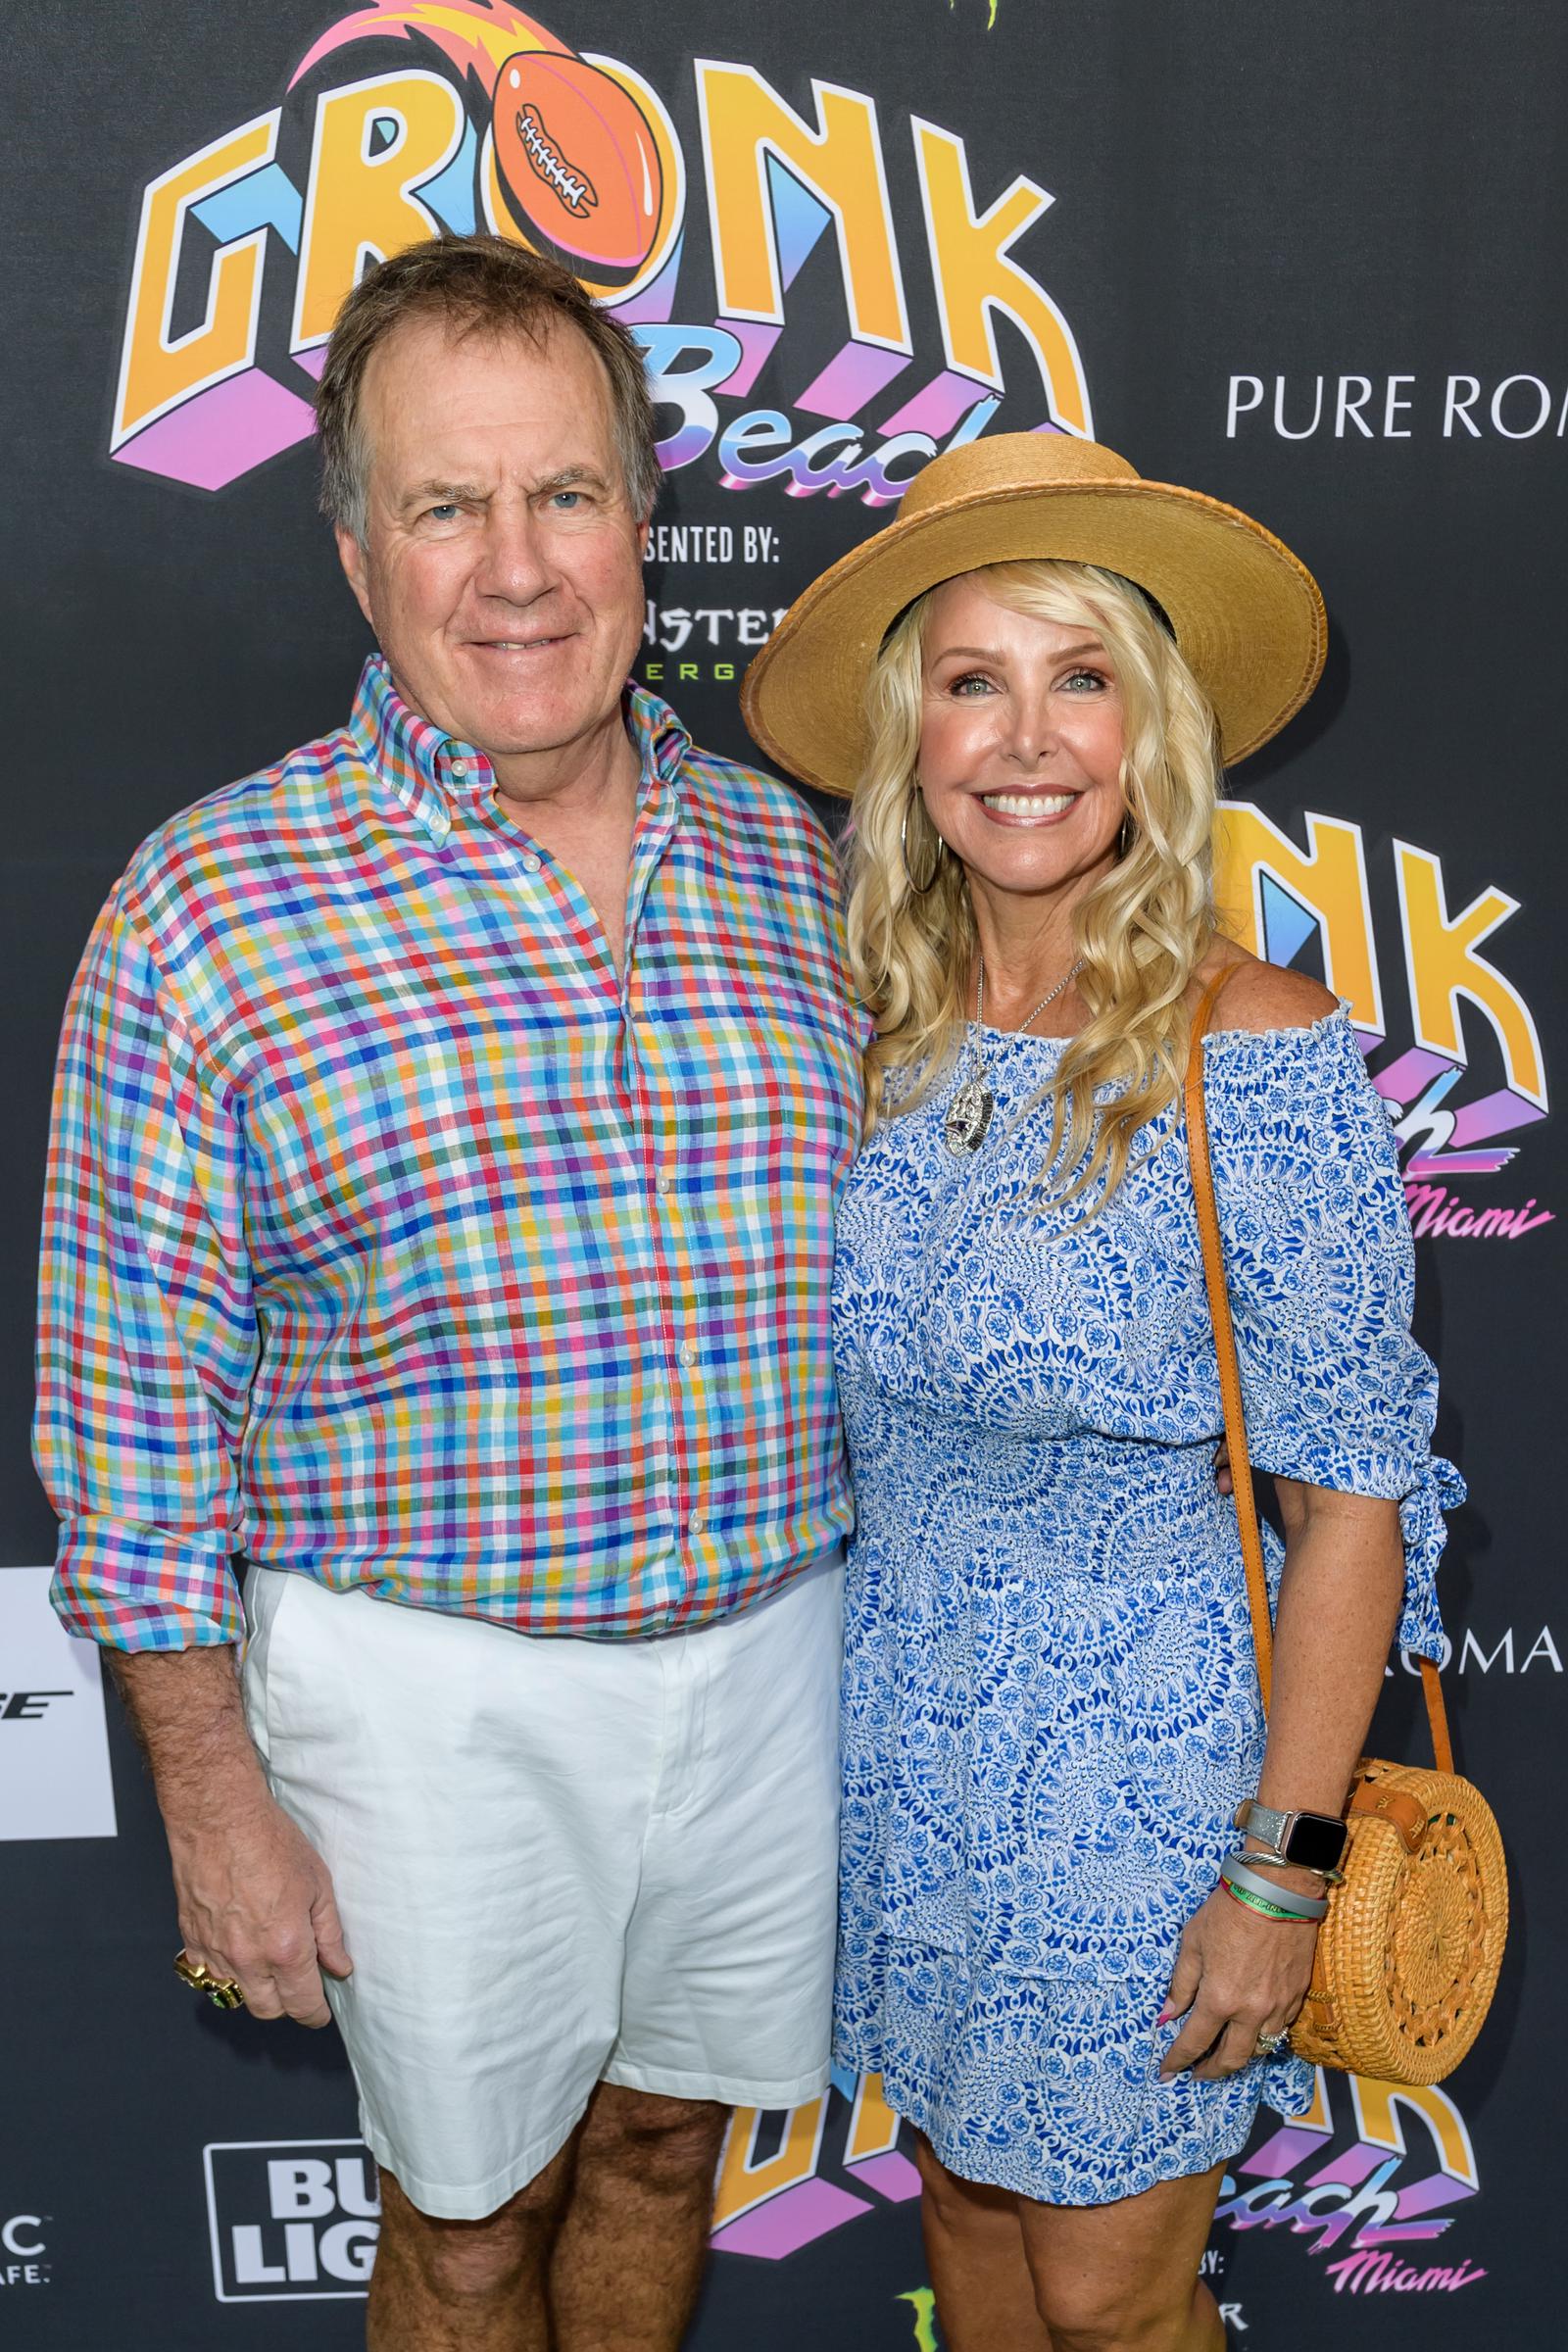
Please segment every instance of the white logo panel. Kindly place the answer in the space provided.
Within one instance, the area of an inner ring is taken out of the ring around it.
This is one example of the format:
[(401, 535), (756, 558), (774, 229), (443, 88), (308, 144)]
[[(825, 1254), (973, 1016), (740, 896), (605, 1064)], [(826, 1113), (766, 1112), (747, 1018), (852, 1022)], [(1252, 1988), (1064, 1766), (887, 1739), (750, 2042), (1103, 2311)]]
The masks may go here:
[(0, 1569), (0, 1839), (114, 1837), (117, 1825), (106, 1734), (101, 1663), (96, 1643), (68, 1634), (49, 1604), (50, 1568), (25, 1566)]
[(360, 2139), (210, 2144), (204, 2150), (215, 2293), (220, 2302), (364, 2297), (367, 2293), (379, 2227), (378, 2176), (374, 2160)]

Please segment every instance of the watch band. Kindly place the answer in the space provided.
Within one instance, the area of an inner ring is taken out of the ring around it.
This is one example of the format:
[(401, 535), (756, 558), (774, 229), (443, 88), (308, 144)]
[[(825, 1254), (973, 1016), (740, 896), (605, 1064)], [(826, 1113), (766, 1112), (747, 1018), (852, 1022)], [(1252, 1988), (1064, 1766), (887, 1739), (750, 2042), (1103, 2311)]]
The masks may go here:
[[(1307, 1867), (1335, 1869), (1342, 1859), (1348, 1832), (1342, 1820), (1309, 1812), (1282, 1810), (1264, 1805), (1254, 1798), (1238, 1805), (1233, 1826), (1252, 1837), (1282, 1859), (1298, 1862)], [(1316, 1851), (1316, 1858), (1292, 1852), (1299, 1824)], [(1331, 1857), (1325, 1861), (1330, 1841), (1334, 1841)]]

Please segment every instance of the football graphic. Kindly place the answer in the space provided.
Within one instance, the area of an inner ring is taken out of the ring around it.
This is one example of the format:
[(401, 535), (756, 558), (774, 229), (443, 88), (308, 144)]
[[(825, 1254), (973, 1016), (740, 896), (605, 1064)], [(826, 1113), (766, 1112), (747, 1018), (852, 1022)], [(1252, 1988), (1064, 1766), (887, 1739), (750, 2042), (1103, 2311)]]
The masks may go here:
[(632, 272), (647, 259), (659, 228), (662, 194), (662, 168), (653, 132), (634, 97), (607, 72), (576, 57), (536, 50), (515, 54), (502, 66), (495, 87), (492, 118), (496, 162), (504, 188), (520, 217), (552, 245), (613, 272)]

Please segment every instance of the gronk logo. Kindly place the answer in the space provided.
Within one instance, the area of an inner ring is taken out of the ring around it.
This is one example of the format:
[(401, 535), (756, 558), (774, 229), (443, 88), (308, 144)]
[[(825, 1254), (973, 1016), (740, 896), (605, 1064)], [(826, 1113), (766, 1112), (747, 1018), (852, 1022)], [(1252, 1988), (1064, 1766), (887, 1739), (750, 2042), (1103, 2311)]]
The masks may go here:
[(510, 222), (526, 237), (530, 231), (600, 272), (626, 273), (646, 262), (660, 233), (665, 177), (658, 127), (633, 90), (601, 64), (571, 55), (537, 49), (509, 58), (498, 76), (489, 114), (495, 164)]
[[(1483, 1182), (1512, 1169), (1519, 1137), (1549, 1114), (1548, 1075), (1538, 1025), (1526, 998), (1495, 957), (1493, 942), (1521, 906), (1507, 892), (1488, 882), (1468, 900), (1439, 854), (1411, 842), (1368, 840), (1354, 821), (1304, 810), (1298, 839), (1251, 803), (1226, 801), (1218, 809), (1215, 895), (1231, 934), (1264, 958), (1288, 966), (1303, 956), (1347, 1005), (1397, 1146), (1415, 1235), (1516, 1241), (1553, 1221), (1555, 1212), (1510, 1191), (1498, 1200)], [(1380, 904), (1396, 908), (1397, 940), (1373, 919), (1372, 858), (1379, 862)], [(1452, 866), (1471, 861), (1468, 842), (1453, 854)]]
[(1326, 2070), (1317, 2068), (1312, 2102), (1303, 2114), (1269, 2134), (1225, 2175), (1215, 2221), (1238, 2230), (1286, 2229), (1319, 2258), (1337, 2292), (1455, 2291), (1487, 2276), (1484, 2268), (1451, 2256), (1436, 2265), (1422, 2261), (1422, 2249), (1447, 2232), (1452, 2217), (1446, 2209), (1473, 2197), (1480, 2185), (1469, 2131), (1454, 2101), (1439, 2087), (1395, 2084), (1352, 2074), (1336, 2079), (1348, 2094), (1348, 2115), (1331, 2105)]
[[(874, 508), (894, 503), (928, 459), (991, 429), (1049, 429), (1093, 438), (1089, 388), (1071, 326), (1034, 270), (1052, 192), (935, 121), (882, 118), (874, 95), (819, 78), (797, 108), (749, 62), (697, 57), (681, 69), (690, 132), (684, 143), (663, 98), (634, 63), (579, 51), (504, 0), (374, 0), (333, 23), (301, 58), (282, 100), (163, 169), (145, 185), (109, 446), (116, 462), (216, 491), (312, 433), (312, 390), (340, 303), (368, 264), (439, 231), (491, 231), (559, 256), (644, 345), (657, 407), (672, 419), (659, 452), (668, 472), (706, 461), (725, 491), (777, 481), (791, 497), (854, 495)], [(687, 238), (688, 218), (706, 198), (706, 236)]]
[(587, 177), (570, 170), (550, 140), (546, 127), (536, 109), (529, 105), (521, 109), (515, 120), (515, 127), (524, 147), (529, 165), (561, 197), (567, 210), (577, 219), (586, 218), (588, 211), (597, 205), (597, 195)]

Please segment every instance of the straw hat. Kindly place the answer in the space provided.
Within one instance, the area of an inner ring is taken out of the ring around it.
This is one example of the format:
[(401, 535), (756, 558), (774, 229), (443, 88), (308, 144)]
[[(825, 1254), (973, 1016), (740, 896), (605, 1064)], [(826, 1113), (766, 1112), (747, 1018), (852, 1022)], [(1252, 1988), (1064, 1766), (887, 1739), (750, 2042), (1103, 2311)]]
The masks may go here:
[(983, 438), (936, 458), (913, 479), (897, 519), (854, 549), (803, 592), (748, 669), (741, 696), (745, 722), (762, 751), (799, 779), (836, 795), (852, 792), (868, 745), (861, 697), (887, 629), (911, 601), (939, 582), (983, 565), (1031, 558), (1059, 559), (1102, 565), (1139, 584), (1164, 608), (1182, 653), (1216, 709), (1225, 762), (1239, 761), (1275, 734), (1303, 704), (1320, 677), (1327, 641), (1323, 598), (1310, 572), (1278, 539), (1238, 510), (1197, 491), (1142, 479), (1124, 459), (1101, 445), (1054, 433), (1013, 433)]

